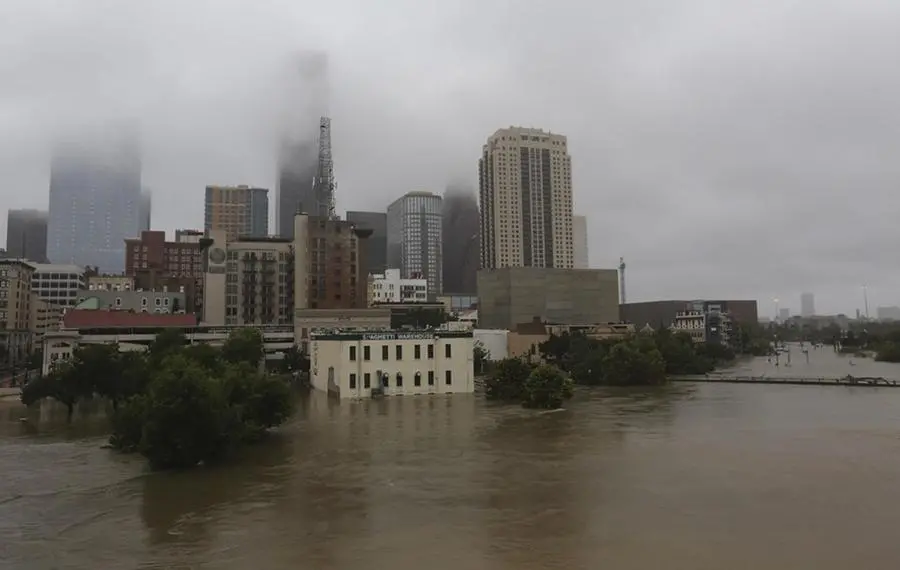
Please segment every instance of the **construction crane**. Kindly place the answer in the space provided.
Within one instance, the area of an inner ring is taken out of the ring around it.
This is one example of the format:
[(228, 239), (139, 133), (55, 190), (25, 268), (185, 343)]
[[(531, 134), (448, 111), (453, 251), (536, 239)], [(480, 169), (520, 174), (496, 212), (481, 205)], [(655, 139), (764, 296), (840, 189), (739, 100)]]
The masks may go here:
[(623, 257), (620, 257), (618, 269), (619, 273), (620, 304), (626, 304), (626, 288), (625, 273), (626, 265)]

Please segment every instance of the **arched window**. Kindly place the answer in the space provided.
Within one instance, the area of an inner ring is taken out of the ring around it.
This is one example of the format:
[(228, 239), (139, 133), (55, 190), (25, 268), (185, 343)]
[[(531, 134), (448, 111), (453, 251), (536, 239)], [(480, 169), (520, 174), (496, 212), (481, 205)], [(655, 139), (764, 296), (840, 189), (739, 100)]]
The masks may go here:
[(396, 375), (396, 386), (398, 387), (402, 387), (403, 385), (403, 378), (402, 373), (398, 372)]
[(418, 387), (421, 386), (421, 372), (417, 371), (416, 372), (414, 378), (414, 386)]

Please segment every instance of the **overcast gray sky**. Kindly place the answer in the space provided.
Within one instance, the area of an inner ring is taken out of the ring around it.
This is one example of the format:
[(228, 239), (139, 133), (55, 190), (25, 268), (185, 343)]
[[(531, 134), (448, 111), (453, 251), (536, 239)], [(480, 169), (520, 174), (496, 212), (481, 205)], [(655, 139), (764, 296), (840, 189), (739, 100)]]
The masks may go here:
[(1, 0), (0, 7), (0, 195), (7, 207), (47, 207), (49, 142), (63, 126), (110, 116), (138, 115), (144, 123), (144, 181), (153, 191), (155, 228), (202, 227), (203, 186), (208, 183), (252, 183), (275, 189), (275, 140), (289, 90), (277, 72), (294, 53), (312, 49), (327, 51), (339, 209), (383, 209), (391, 199), (414, 188), (441, 191), (451, 179), (475, 181), (482, 142), (497, 128), (512, 125), (541, 127), (568, 135), (573, 158), (576, 211), (588, 215), (591, 262), (596, 267), (615, 267), (620, 254), (627, 259), (629, 299), (739, 297), (759, 298), (761, 313), (774, 314), (773, 297), (798, 311), (800, 291), (814, 291), (819, 311), (853, 311), (862, 305), (861, 284), (869, 283), (870, 306), (900, 303), (900, 271), (897, 260), (900, 165), (900, 3), (896, 0), (458, 0), (449, 3), (424, 0)]

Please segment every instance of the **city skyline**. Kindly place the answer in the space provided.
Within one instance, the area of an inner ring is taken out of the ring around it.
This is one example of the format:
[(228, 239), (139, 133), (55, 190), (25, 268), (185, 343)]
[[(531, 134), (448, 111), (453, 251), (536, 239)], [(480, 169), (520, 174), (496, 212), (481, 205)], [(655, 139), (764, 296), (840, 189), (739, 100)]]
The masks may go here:
[[(814, 287), (819, 313), (852, 312), (860, 305), (857, 275), (865, 275), (873, 304), (893, 304), (900, 278), (887, 245), (898, 236), (886, 216), (872, 216), (864, 231), (846, 235), (833, 230), (868, 211), (883, 212), (897, 177), (889, 154), (898, 141), (889, 103), (900, 91), (892, 76), (871, 65), (892, 43), (900, 6), (872, 0), (845, 5), (813, 3), (788, 10), (777, 2), (737, 3), (721, 13), (692, 0), (662, 7), (659, 19), (649, 20), (639, 6), (620, 6), (600, 19), (588, 5), (545, 13), (529, 3), (513, 15), (489, 7), (474, 21), (458, 18), (475, 5), (463, 1), (462, 12), (406, 13), (402, 22), (393, 21), (399, 7), (388, 2), (378, 13), (365, 6), (318, 6), (314, 12), (275, 3), (240, 12), (234, 6), (182, 7), (176, 38), (165, 33), (170, 21), (165, 3), (140, 2), (102, 10), (90, 5), (53, 14), (53, 36), (45, 36), (47, 14), (32, 3), (12, 0), (6, 36), (14, 47), (0, 69), (0, 118), (8, 141), (0, 155), (0, 168), (9, 175), (6, 201), (11, 208), (47, 208), (49, 142), (57, 129), (116, 116), (138, 115), (145, 125), (145, 181), (154, 191), (154, 228), (199, 227), (203, 202), (187, 198), (211, 182), (250, 183), (276, 190), (278, 136), (287, 119), (283, 109), (315, 98), (284, 78), (285, 62), (310, 49), (328, 53), (328, 112), (334, 121), (334, 152), (338, 210), (378, 210), (397, 196), (397, 187), (439, 190), (455, 178), (477, 185), (471, 166), (486, 136), (503, 125), (521, 124), (567, 134), (573, 153), (574, 208), (590, 220), (591, 267), (613, 267), (620, 255), (629, 260), (629, 297), (634, 300), (673, 297), (792, 297)], [(544, 41), (514, 35), (513, 25), (527, 27), (539, 19), (551, 28)], [(579, 45), (604, 37), (596, 62), (572, 62)], [(222, 34), (265, 30), (265, 41), (221, 45)], [(644, 25), (662, 41), (649, 45), (624, 32)], [(796, 224), (797, 215), (815, 206), (817, 224)], [(503, 31), (471, 41), (472, 32), (500, 25)], [(398, 47), (397, 36), (416, 43), (415, 51)], [(745, 39), (765, 33), (764, 47)], [(87, 33), (90, 47), (77, 41)]]

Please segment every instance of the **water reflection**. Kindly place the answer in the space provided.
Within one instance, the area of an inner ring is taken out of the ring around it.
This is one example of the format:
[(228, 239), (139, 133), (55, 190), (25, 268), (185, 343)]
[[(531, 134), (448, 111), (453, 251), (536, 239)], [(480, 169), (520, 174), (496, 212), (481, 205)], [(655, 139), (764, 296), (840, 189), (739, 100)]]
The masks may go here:
[(891, 500), (900, 481), (899, 392), (889, 390), (772, 386), (681, 384), (666, 388), (580, 390), (565, 411), (544, 413), (488, 404), (474, 396), (395, 398), (364, 402), (336, 402), (316, 393), (301, 399), (297, 417), (278, 434), (224, 466), (181, 473), (147, 473), (142, 459), (102, 449), (103, 437), (71, 438), (77, 427), (38, 424), (38, 436), (23, 435), (14, 414), (4, 409), (5, 426), (0, 434), (0, 564), (21, 570), (56, 568), (313, 568), (317, 570), (393, 569), (674, 568), (689, 570), (810, 568), (837, 570), (856, 565), (872, 570), (895, 569), (900, 550), (892, 531), (900, 522)]

